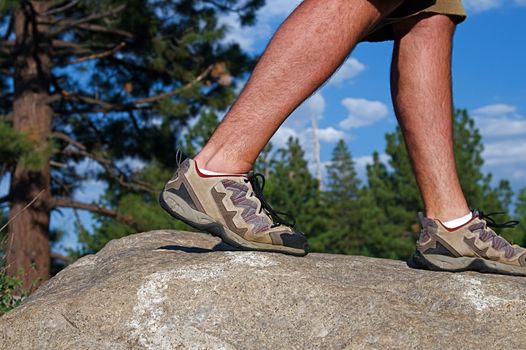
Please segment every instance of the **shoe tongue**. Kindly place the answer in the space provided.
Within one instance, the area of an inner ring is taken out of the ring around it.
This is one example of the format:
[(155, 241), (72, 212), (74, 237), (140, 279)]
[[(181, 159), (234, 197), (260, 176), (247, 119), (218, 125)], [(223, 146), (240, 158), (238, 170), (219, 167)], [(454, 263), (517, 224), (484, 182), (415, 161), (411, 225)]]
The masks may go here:
[(422, 213), (424, 212), (419, 212), (418, 215), (419, 220), (422, 227), (423, 228), (430, 226), (436, 226), (436, 224), (434, 220), (427, 217)]
[(426, 219), (428, 219), (424, 216), (423, 212), (418, 212), (418, 215), (419, 221), (422, 227), (424, 227), (426, 224)]

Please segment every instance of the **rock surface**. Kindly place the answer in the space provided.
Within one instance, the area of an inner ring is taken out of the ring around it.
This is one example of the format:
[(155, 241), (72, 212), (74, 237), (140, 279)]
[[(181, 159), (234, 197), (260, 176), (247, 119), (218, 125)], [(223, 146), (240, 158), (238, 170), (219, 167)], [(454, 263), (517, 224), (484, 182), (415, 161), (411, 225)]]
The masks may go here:
[(234, 251), (211, 236), (197, 233), (169, 231), (154, 231), (130, 236), (111, 242), (96, 255), (86, 256), (61, 272), (43, 286), (18, 308), (0, 318), (0, 349), (305, 349), (360, 349), (364, 348), (467, 349), (497, 348), (524, 349), (526, 345), (526, 278), (488, 275), (473, 273), (452, 274), (409, 269), (404, 262), (361, 257), (315, 254), (300, 258), (276, 254)]

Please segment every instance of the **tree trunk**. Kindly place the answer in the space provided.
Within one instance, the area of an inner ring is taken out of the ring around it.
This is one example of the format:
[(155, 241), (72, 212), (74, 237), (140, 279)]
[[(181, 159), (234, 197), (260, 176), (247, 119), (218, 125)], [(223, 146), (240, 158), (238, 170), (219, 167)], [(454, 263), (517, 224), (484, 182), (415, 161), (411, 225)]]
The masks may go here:
[[(49, 246), (49, 225), (52, 202), (50, 186), (50, 172), (48, 155), (45, 151), (52, 128), (53, 112), (47, 102), (49, 95), (51, 62), (50, 61), (50, 46), (45, 36), (46, 28), (41, 25), (36, 26), (36, 13), (44, 13), (51, 3), (50, 1), (23, 1), (15, 13), (16, 52), (15, 57), (15, 75), (14, 79), (15, 97), (13, 105), (13, 126), (15, 130), (26, 133), (42, 152), (43, 160), (40, 166), (29, 166), (20, 160), (12, 174), (10, 190), (11, 203), (9, 232), (7, 242), (7, 270), (10, 275), (21, 277), (24, 282), (24, 288), (31, 291), (49, 278), (50, 263)], [(37, 195), (38, 199), (33, 204), (24, 209)]]

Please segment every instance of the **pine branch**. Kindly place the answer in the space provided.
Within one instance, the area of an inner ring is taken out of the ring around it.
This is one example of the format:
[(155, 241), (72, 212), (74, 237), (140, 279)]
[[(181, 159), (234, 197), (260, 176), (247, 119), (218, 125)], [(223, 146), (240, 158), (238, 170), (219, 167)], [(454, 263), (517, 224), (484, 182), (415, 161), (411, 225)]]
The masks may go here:
[(51, 135), (55, 138), (63, 140), (77, 148), (77, 150), (65, 150), (61, 152), (63, 155), (70, 156), (81, 156), (89, 158), (95, 161), (104, 168), (109, 177), (115, 180), (120, 186), (138, 191), (142, 191), (154, 194), (156, 191), (147, 183), (137, 180), (127, 181), (127, 174), (116, 166), (111, 160), (96, 154), (88, 152), (86, 147), (66, 134), (56, 132)]
[(74, 200), (67, 198), (55, 198), (53, 201), (53, 207), (55, 208), (59, 207), (77, 209), (85, 210), (103, 215), (117, 219), (119, 221), (134, 227), (137, 226), (133, 219), (127, 216), (121, 214), (114, 210), (102, 207), (95, 204), (86, 203)]
[[(73, 186), (62, 181), (61, 180), (60, 178), (56, 177), (52, 177), (51, 180), (56, 186), (58, 186), (57, 192), (56, 194), (60, 196), (67, 196), (71, 195)], [(82, 181), (87, 179), (81, 177), (80, 176), (75, 176), (76, 180), (79, 180), (76, 182), (78, 182)]]
[(63, 32), (89, 22), (116, 15), (125, 9), (126, 5), (122, 5), (115, 8), (105, 12), (99, 13), (95, 13), (81, 19), (75, 20), (60, 20), (55, 24), (59, 27), (49, 33), (49, 37), (53, 37)]
[(131, 189), (137, 191), (141, 191), (153, 194), (157, 193), (154, 188), (149, 185), (149, 184), (142, 181), (135, 180), (129, 181), (127, 180), (128, 176), (125, 172), (118, 168), (111, 160), (87, 151), (79, 149), (80, 150), (65, 150), (60, 153), (66, 156), (79, 156), (86, 157), (92, 159), (98, 163), (105, 171), (108, 176), (112, 179), (116, 181), (120, 186)]
[(126, 45), (123, 41), (116, 46), (112, 49), (97, 53), (81, 57), (69, 63), (69, 65), (77, 64), (82, 62), (86, 62), (86, 61), (95, 59), (104, 58), (103, 57), (111, 55), (126, 46)]
[(66, 164), (57, 162), (56, 161), (50, 160), (49, 163), (50, 166), (57, 168), (67, 168), (68, 166)]
[(11, 217), (5, 225), (0, 228), (0, 232), (4, 230), (5, 228), (9, 226), (10, 223), (17, 219), (19, 215), (30, 207), (45, 191), (45, 189), (42, 189), (33, 199), (20, 210), (13, 216)]
[(53, 132), (51, 136), (54, 138), (59, 139), (65, 141), (70, 144), (82, 150), (86, 150), (86, 148), (84, 145), (65, 134), (60, 132)]
[(7, 55), (11, 55), (15, 46), (15, 45), (14, 41), (8, 40), (0, 40), (0, 53), (6, 54)]
[(85, 24), (81, 24), (76, 27), (80, 29), (89, 31), (94, 32), (106, 33), (124, 37), (129, 39), (133, 39), (134, 35), (130, 32), (114, 28), (108, 28), (100, 25), (87, 23)]
[(53, 15), (64, 11), (70, 8), (75, 6), (76, 4), (80, 2), (80, 0), (74, 0), (60, 7), (59, 7), (46, 11), (43, 15), (49, 16), (47, 15)]
[(165, 98), (171, 97), (179, 93), (192, 87), (202, 80), (210, 73), (213, 68), (213, 65), (209, 65), (200, 75), (198, 75), (195, 79), (179, 88), (177, 88), (168, 92), (145, 98), (134, 100), (128, 104), (135, 105), (147, 104), (161, 100)]
[(50, 254), (50, 258), (60, 260), (69, 263), (71, 263), (73, 259), (70, 257), (63, 255), (60, 254), (55, 252), (51, 252)]
[(86, 49), (86, 48), (76, 43), (70, 41), (58, 40), (56, 39), (51, 41), (51, 45), (54, 49), (61, 48), (81, 49)]
[[(15, 74), (7, 69), (0, 68), (0, 75), (2, 75), (11, 77), (15, 76), (13, 75)], [(0, 95), (0, 96), (5, 97), (5, 95)]]
[(87, 96), (74, 93), (70, 93), (64, 90), (59, 93), (56, 93), (48, 97), (45, 102), (49, 104), (55, 102), (65, 99), (66, 100), (78, 101), (83, 102), (89, 105), (99, 106), (99, 109), (79, 110), (75, 110), (75, 113), (91, 113), (108, 112), (116, 109), (117, 105), (106, 102), (102, 100)]
[(128, 114), (132, 122), (132, 124), (137, 134), (142, 138), (144, 137), (144, 135), (139, 125), (139, 123), (133, 112), (134, 111), (128, 111)]
[(115, 44), (109, 44), (91, 45), (88, 47), (77, 44), (72, 42), (60, 40), (53, 40), (51, 45), (54, 50), (54, 57), (65, 56), (86, 56), (99, 54), (101, 50), (111, 50), (115, 49)]
[[(63, 99), (83, 102), (90, 105), (99, 106), (99, 108), (83, 109), (77, 109), (72, 112), (77, 113), (98, 113), (121, 112), (137, 110), (150, 108), (150, 104), (157, 102), (163, 99), (171, 97), (191, 88), (200, 82), (210, 73), (214, 65), (210, 65), (199, 75), (193, 80), (182, 86), (167, 92), (145, 98), (141, 98), (125, 103), (111, 103), (91, 97), (63, 91), (59, 94), (55, 94), (49, 97), (46, 102), (51, 103)], [(63, 114), (67, 113), (65, 110)]]
[(95, 53), (94, 48), (89, 47), (85, 47), (72, 42), (60, 40), (52, 40), (51, 45), (54, 50), (54, 55), (57, 57), (63, 55), (74, 55), (76, 56), (87, 55)]

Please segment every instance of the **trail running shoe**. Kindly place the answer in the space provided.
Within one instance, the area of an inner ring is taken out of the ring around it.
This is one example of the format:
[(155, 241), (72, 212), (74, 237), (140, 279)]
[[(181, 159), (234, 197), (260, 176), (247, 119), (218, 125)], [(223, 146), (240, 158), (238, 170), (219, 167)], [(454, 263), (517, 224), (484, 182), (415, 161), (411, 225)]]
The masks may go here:
[(264, 185), (264, 175), (251, 172), (246, 175), (205, 175), (200, 172), (195, 161), (191, 159), (187, 159), (181, 163), (172, 179), (168, 181), (160, 195), (160, 204), (168, 213), (195, 228), (219, 237), (226, 243), (243, 249), (276, 252), (300, 256), (306, 255), (308, 251), (307, 240), (303, 233), (294, 230), (294, 222), (288, 222), (283, 216), (291, 217), (286, 214), (274, 211), (264, 198), (262, 193)]
[(498, 224), (489, 216), (474, 211), (473, 219), (464, 225), (454, 229), (448, 229), (440, 221), (424, 217), (421, 212), (419, 215), (422, 227), (420, 237), (417, 243), (417, 249), (412, 259), (414, 265), (432, 270), (438, 270), (455, 272), (471, 270), (475, 271), (511, 275), (526, 276), (526, 249), (516, 245), (512, 245), (488, 227), (488, 223), (494, 227), (511, 227), (516, 225), (518, 221), (511, 221), (504, 224)]

